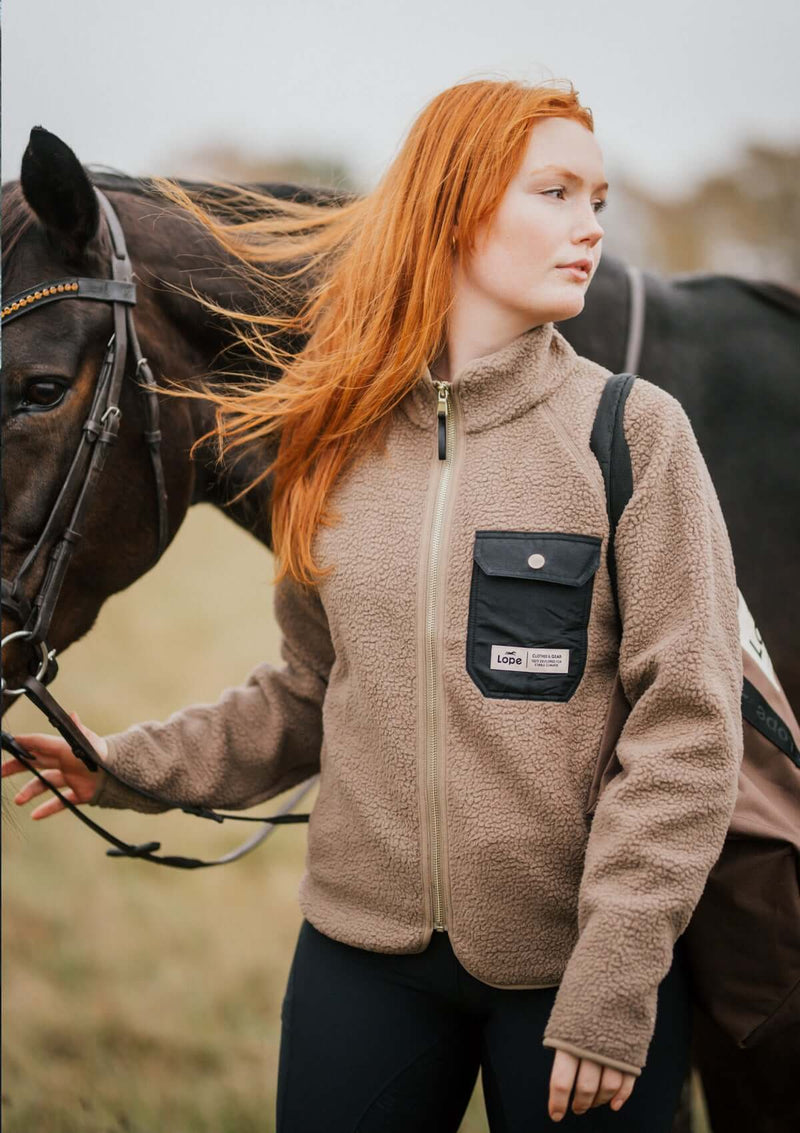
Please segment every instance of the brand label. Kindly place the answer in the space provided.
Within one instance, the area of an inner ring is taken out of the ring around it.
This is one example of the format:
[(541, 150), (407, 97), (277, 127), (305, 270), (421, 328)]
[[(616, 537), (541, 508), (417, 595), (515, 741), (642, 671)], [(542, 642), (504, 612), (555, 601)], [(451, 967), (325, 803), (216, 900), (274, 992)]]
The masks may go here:
[(569, 649), (554, 649), (530, 647), (515, 647), (499, 645), (492, 645), (490, 667), (496, 670), (503, 670), (513, 672), (552, 673), (567, 673), (569, 668)]

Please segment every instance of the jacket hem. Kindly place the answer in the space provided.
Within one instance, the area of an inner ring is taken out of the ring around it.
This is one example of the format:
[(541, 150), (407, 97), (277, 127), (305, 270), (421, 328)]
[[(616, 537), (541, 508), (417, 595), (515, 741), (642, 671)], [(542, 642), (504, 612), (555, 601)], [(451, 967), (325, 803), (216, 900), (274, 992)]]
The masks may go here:
[(542, 1041), (542, 1045), (550, 1048), (561, 1049), (579, 1058), (585, 1058), (637, 1076), (641, 1076), (642, 1068), (621, 1060), (608, 1057), (559, 1039), (546, 1037)]
[(471, 976), (484, 985), (502, 990), (533, 990), (558, 987), (561, 982), (561, 978), (554, 981), (528, 984), (508, 982), (504, 983), (491, 981), (480, 975), (465, 964), (455, 945), (452, 931), (455, 926), (455, 918), (451, 921), (447, 930), (451, 949), (461, 967)]

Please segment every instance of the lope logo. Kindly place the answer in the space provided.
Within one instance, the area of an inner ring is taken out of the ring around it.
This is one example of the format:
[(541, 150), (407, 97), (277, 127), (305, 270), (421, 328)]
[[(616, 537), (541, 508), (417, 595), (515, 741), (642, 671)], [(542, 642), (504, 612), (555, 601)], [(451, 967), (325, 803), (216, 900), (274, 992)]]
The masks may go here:
[(492, 645), (490, 667), (494, 669), (514, 670), (525, 671), (526, 667), (526, 650), (504, 645)]

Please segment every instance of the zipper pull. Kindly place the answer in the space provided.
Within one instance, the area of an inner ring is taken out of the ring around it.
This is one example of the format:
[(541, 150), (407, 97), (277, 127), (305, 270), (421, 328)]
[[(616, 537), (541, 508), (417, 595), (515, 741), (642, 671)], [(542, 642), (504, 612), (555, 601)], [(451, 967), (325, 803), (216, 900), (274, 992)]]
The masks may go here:
[(441, 381), (434, 382), (438, 392), (437, 411), (438, 441), (438, 456), (440, 460), (447, 460), (447, 422), (449, 411), (449, 401), (450, 383)]

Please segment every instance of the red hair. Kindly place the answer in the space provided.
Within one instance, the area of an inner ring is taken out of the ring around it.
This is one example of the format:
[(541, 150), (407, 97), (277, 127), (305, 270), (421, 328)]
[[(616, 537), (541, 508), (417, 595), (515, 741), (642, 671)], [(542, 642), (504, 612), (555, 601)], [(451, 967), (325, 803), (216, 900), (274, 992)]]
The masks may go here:
[[(213, 215), (175, 182), (157, 177), (156, 188), (202, 223), (264, 293), (256, 314), (227, 310), (206, 297), (194, 296), (209, 309), (230, 319), (237, 339), (267, 367), (279, 370), (279, 381), (239, 383), (187, 395), (204, 397), (216, 404), (216, 427), (194, 443), (214, 437), (219, 459), (234, 449), (276, 439), (277, 454), (239, 494), (236, 500), (272, 474), (272, 545), (280, 565), (274, 582), (288, 574), (310, 586), (325, 574), (312, 559), (312, 541), (317, 527), (335, 522), (327, 501), (338, 478), (368, 445), (382, 448), (390, 413), (445, 344), (452, 288), (453, 236), (458, 225), (457, 256), (468, 258), (481, 224), (491, 218), (521, 161), (532, 125), (546, 117), (572, 118), (593, 131), (592, 112), (581, 105), (571, 82), (563, 89), (514, 81), (479, 80), (457, 84), (436, 95), (416, 118), (398, 154), (373, 192), (339, 207), (280, 200), (268, 194), (237, 189), (243, 208), (231, 221)], [(293, 278), (301, 281), (304, 300), (295, 313), (281, 313), (276, 297)], [(306, 345), (294, 354), (278, 344), (287, 335), (301, 335)], [(278, 275), (269, 272), (272, 265), (284, 265)]]

